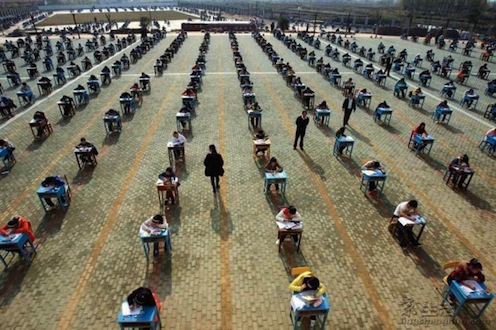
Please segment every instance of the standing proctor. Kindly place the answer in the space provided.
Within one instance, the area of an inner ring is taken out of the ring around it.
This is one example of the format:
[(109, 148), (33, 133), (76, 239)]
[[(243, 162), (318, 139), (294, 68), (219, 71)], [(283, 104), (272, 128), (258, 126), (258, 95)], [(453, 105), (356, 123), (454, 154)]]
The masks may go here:
[(349, 93), (344, 101), (342, 106), (342, 110), (344, 111), (343, 127), (347, 125), (352, 112), (356, 111), (356, 102), (354, 97), (352, 93)]
[(297, 144), (299, 138), (299, 145), (301, 150), (304, 150), (304, 144), (303, 140), (305, 135), (307, 125), (309, 124), (309, 119), (307, 116), (307, 111), (302, 111), (302, 114), (296, 120), (296, 131), (294, 145), (294, 150), (296, 150)]
[(219, 176), (223, 176), (224, 172), (223, 165), (224, 164), (223, 159), (221, 155), (217, 153), (215, 145), (210, 145), (209, 148), (210, 153), (206, 157), (204, 161), (205, 169), (205, 175), (210, 177), (213, 190), (213, 193), (216, 193), (216, 188), (217, 190), (220, 188), (219, 183)]

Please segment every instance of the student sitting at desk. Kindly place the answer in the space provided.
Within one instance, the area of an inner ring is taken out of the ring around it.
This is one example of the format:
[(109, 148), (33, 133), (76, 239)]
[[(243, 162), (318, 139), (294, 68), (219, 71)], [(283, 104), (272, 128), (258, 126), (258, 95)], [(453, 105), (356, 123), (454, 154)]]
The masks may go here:
[(33, 62), (29, 65), (28, 70), (28, 71), (30, 78), (34, 78), (39, 74), (36, 63)]
[(411, 96), (412, 104), (419, 104), (420, 102), (419, 94), (420, 96), (422, 93), (422, 91), (420, 87), (418, 87), (411, 92)]
[[(318, 105), (317, 104), (316, 110), (329, 110), (329, 108), (325, 100), (323, 101)], [(320, 116), (320, 124), (322, 125), (324, 121), (324, 116)]]
[(43, 133), (44, 130), (48, 123), (48, 120), (45, 115), (44, 112), (38, 111), (36, 111), (33, 116), (33, 120), (38, 124), (37, 129), (37, 137), (40, 138), (42, 137)]
[(467, 108), (470, 108), (473, 103), (474, 99), (475, 98), (473, 97), (477, 95), (474, 90), (474, 89), (471, 88), (465, 92), (462, 101), (462, 107), (465, 103), (467, 106)]
[[(263, 130), (260, 129), (253, 137), (253, 140), (258, 140), (258, 141), (262, 140), (265, 141), (269, 139), (268, 135), (265, 134)], [(267, 149), (267, 147), (257, 147), (256, 150), (256, 154), (262, 153), (264, 156)]]
[(85, 149), (90, 148), (90, 151), (91, 155), (86, 155), (80, 155), (80, 160), (84, 163), (92, 163), (92, 159), (91, 154), (92, 155), (96, 156), (98, 155), (98, 151), (94, 145), (93, 143), (88, 142), (84, 137), (80, 139), (80, 143), (74, 148), (79, 149)]
[[(380, 173), (384, 174), (386, 173), (385, 171), (382, 167), (379, 161), (375, 160), (371, 160), (367, 162), (362, 166), (362, 170), (368, 170), (376, 172), (376, 173)], [(369, 184), (369, 194), (376, 194), (377, 192), (376, 184), (374, 181), (370, 181)]]
[[(264, 170), (265, 170), (266, 173), (278, 173), (283, 171), (282, 165), (281, 167), (275, 157), (272, 157), (266, 165)], [(280, 190), (279, 189), (279, 185), (276, 183), (274, 183), (276, 191)], [(270, 191), (270, 186), (268, 188)]]
[(86, 56), (85, 56), (82, 61), (83, 70), (86, 71), (92, 68), (92, 63), (90, 59)]
[[(122, 99), (126, 100), (125, 104), (124, 102), (124, 112), (128, 113), (131, 109), (131, 103), (135, 104), (134, 103), (134, 99), (132, 95), (128, 92), (123, 92), (120, 96), (119, 98)], [(127, 100), (130, 100), (131, 98), (132, 102), (131, 102)]]
[(408, 86), (407, 85), (404, 78), (402, 78), (396, 82), (394, 90), (394, 95), (399, 98), (401, 93), (401, 97), (404, 98), (405, 98), (405, 92)]
[(476, 288), (471, 284), (465, 281), (469, 280), (473, 280), (479, 283), (483, 283), (485, 281), (485, 277), (482, 272), (483, 267), (481, 263), (476, 258), (472, 258), (469, 262), (463, 262), (458, 265), (455, 270), (450, 273), (447, 280), (450, 285), (452, 280), (473, 290)]
[(432, 79), (432, 77), (429, 71), (430, 70), (423, 70), (419, 75), (419, 79), (424, 87), (425, 86), (426, 86), (429, 79)]
[(38, 82), (42, 85), (41, 86), (43, 93), (47, 94), (51, 91), (52, 87), (52, 85), (51, 80), (47, 77), (41, 77)]
[(385, 79), (385, 72), (381, 69), (380, 69), (376, 72), (376, 76), (375, 77), (376, 83), (381, 84), (382, 80)]
[(133, 98), (138, 100), (140, 104), (143, 102), (143, 93), (138, 83), (134, 83), (130, 88), (130, 92), (131, 92)]
[(354, 83), (352, 78), (349, 78), (348, 80), (344, 82), (343, 87), (343, 93), (344, 95), (348, 95), (350, 93), (354, 93), (355, 83)]
[[(170, 142), (172, 143), (174, 147), (184, 146), (184, 145), (187, 141), (187, 139), (181, 134), (176, 131), (174, 131)], [(178, 161), (182, 161), (181, 156), (181, 151), (175, 149), (173, 150), (175, 158)]]
[(89, 101), (89, 95), (84, 86), (83, 86), (79, 84), (74, 90), (74, 91), (83, 92), (79, 94), (76, 94), (78, 98), (78, 103), (84, 103), (82, 102), (88, 103)]
[(71, 71), (72, 71), (74, 75), (78, 75), (81, 74), (81, 69), (78, 64), (74, 63), (76, 62), (71, 61), (69, 65), (70, 67), (71, 65)]
[[(44, 187), (47, 188), (52, 188), (52, 189), (60, 187), (65, 185), (66, 183), (58, 176), (49, 176), (51, 177), (46, 177), (44, 181), (40, 184)], [(50, 197), (43, 198), (49, 207), (48, 210), (55, 208), (55, 206)], [(66, 205), (66, 202), (64, 198), (64, 196), (61, 196), (62, 203)]]
[[(342, 137), (346, 138), (347, 137), (344, 133), (346, 128), (343, 126), (337, 131), (335, 135), (336, 139), (338, 139)], [(339, 151), (338, 151), (341, 156), (343, 152), (343, 151), (346, 147), (346, 145), (340, 145)]]
[(121, 125), (120, 114), (117, 110), (113, 109), (109, 109), (105, 114), (105, 117), (118, 117), (118, 120), (116, 121), (110, 121), (110, 120), (107, 122), (106, 123), (110, 133), (114, 131), (114, 124), (116, 125), (115, 129), (120, 131), (122, 129)]
[(155, 306), (159, 306), (156, 301), (154, 295), (150, 289), (144, 287), (140, 287), (132, 292), (127, 298), (127, 301), (131, 310), (135, 308), (137, 308), (141, 306), (148, 306), (152, 307)]
[(65, 70), (61, 67), (57, 67), (56, 72), (56, 76), (57, 82), (58, 84), (62, 84), (66, 83), (65, 72)]
[(111, 80), (110, 79), (110, 70), (108, 66), (104, 66), (104, 67), (101, 71), (101, 75), (103, 75), (102, 84), (110, 84)]
[(466, 169), (464, 168), (470, 168), (469, 161), (469, 157), (465, 154), (452, 160), (450, 164), (449, 165), (448, 170), (453, 174), (452, 181), (454, 185), (458, 184), (458, 187), (461, 188), (463, 187), (463, 184), (466, 179), (468, 175), (467, 174), (464, 170)]
[[(160, 235), (163, 230), (167, 229), (168, 225), (164, 216), (158, 214), (148, 219), (141, 224), (141, 230), (145, 231), (151, 235)], [(154, 248), (153, 255), (157, 257), (159, 250), (159, 242), (154, 242)], [(165, 250), (165, 245), (164, 248)]]
[(14, 158), (13, 157), (13, 151), (16, 149), (13, 143), (5, 139), (0, 139), (0, 150), (6, 149), (7, 150), (7, 154), (4, 159), (6, 160)]
[(64, 94), (60, 100), (60, 102), (64, 103), (62, 107), (64, 116), (67, 117), (71, 115), (71, 113), (70, 113), (73, 108), (73, 104), (74, 104), (73, 98), (70, 97)]
[(4, 236), (14, 235), (15, 234), (26, 233), (31, 241), (33, 243), (35, 239), (35, 235), (32, 230), (30, 222), (21, 216), (15, 216), (6, 224), (0, 228), (0, 234)]
[(379, 110), (379, 108), (385, 109), (389, 109), (390, 108), (386, 101), (384, 100), (383, 102), (379, 103), (377, 107), (374, 112), (374, 116), (376, 119), (377, 120), (381, 121), (381, 116), (378, 110)]
[(482, 79), (487, 79), (487, 78), (489, 75), (490, 71), (487, 67), (487, 64), (484, 64), (479, 68), (478, 73), (478, 77)]
[(463, 67), (464, 68), (460, 69), (457, 75), (457, 77), (456, 82), (462, 85), (469, 76), (469, 70), (467, 68)]
[(34, 95), (31, 89), (27, 83), (23, 82), (22, 85), (20, 92), (23, 92), (22, 97), (25, 102), (29, 104), (34, 101)]
[[(394, 212), (394, 216), (398, 218), (402, 217), (414, 222), (416, 221), (416, 215), (418, 215), (416, 210), (418, 206), (418, 201), (414, 200), (404, 202), (400, 203), (396, 208)], [(413, 234), (413, 226), (411, 225), (403, 226), (398, 220), (397, 224), (398, 234), (400, 241), (401, 246), (404, 250), (407, 246), (407, 242), (404, 238), (404, 232), (406, 229), (406, 235), (410, 242), (414, 246), (419, 246), (422, 244), (417, 243), (416, 239)]]
[(90, 75), (89, 79), (88, 80), (88, 86), (93, 92), (97, 92), (99, 90), (100, 86), (98, 78), (94, 75)]
[[(438, 105), (435, 112), (435, 117), (436, 123), (439, 123), (440, 119), (443, 123), (446, 118), (446, 113), (441, 112), (444, 110), (442, 109), (450, 109), (447, 100), (443, 100), (445, 101), (441, 101)], [(441, 115), (443, 113), (442, 117), (442, 119), (441, 120)]]
[(116, 60), (113, 65), (114, 73), (117, 74), (121, 74), (122, 70), (122, 65), (121, 61), (117, 60)]
[[(297, 211), (297, 209), (293, 206), (287, 206), (289, 207), (282, 208), (280, 212), (276, 215), (275, 220), (281, 222), (288, 222), (301, 223), (303, 220), (301, 216)], [(298, 237), (297, 235), (293, 235), (293, 239), (296, 243), (298, 241)], [(281, 241), (277, 240), (276, 244), (279, 244), (280, 242)], [(282, 240), (284, 240), (285, 236), (284, 237), (283, 235)]]
[(12, 111), (12, 110), (17, 108), (17, 106), (12, 99), (9, 98), (5, 96), (1, 96), (0, 99), (0, 111), (3, 117), (11, 117), (15, 114)]
[(147, 89), (149, 84), (150, 76), (143, 72), (142, 72), (140, 76), (140, 83), (143, 87), (143, 89)]
[[(326, 287), (320, 282), (318, 278), (313, 275), (310, 271), (306, 271), (308, 272), (304, 272), (294, 279), (289, 286), (289, 288), (293, 293), (297, 293), (311, 290), (316, 292), (314, 295), (316, 299), (320, 297), (326, 292)], [(322, 303), (322, 299), (318, 299), (312, 303), (314, 307), (318, 307)]]
[(359, 58), (354, 61), (353, 70), (356, 71), (361, 67), (363, 66), (363, 61)]
[[(173, 185), (175, 187), (179, 187), (180, 185), (176, 176), (171, 167), (167, 167), (163, 173), (159, 174), (158, 178), (165, 183), (169, 183)], [(172, 191), (168, 190), (166, 193), (166, 197), (165, 204), (170, 203), (170, 204), (174, 204), (174, 194)]]
[(448, 98), (452, 98), (454, 93), (454, 90), (456, 90), (456, 88), (453, 81), (451, 80), (446, 83), (445, 83), (441, 92), (441, 95), (445, 95), (444, 94), (448, 96)]
[[(248, 107), (248, 111), (249, 113), (252, 112), (261, 113), (262, 111), (261, 107), (259, 106), (258, 102), (255, 102)], [(252, 127), (255, 129), (259, 127), (260, 117), (261, 116), (251, 116), (250, 119)]]
[[(425, 128), (425, 124), (426, 123), (422, 122), (413, 130), (413, 134), (416, 136), (421, 136), (419, 137), (424, 138), (428, 136), (428, 134)], [(422, 150), (425, 148), (426, 144), (424, 143), (422, 143), (420, 147), (420, 150)], [(416, 146), (416, 141), (415, 143), (415, 148)]]

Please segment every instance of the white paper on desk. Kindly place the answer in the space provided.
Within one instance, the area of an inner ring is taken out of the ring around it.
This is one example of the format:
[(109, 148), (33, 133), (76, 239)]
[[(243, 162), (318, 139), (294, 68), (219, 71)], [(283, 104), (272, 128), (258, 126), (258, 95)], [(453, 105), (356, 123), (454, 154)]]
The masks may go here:
[(123, 302), (121, 307), (122, 315), (125, 316), (131, 316), (138, 315), (140, 314), (142, 310), (142, 306), (139, 306), (135, 307), (131, 310), (129, 305), (127, 301), (126, 301), (124, 302)]
[(398, 222), (400, 222), (402, 226), (413, 225), (417, 223), (415, 222), (403, 217), (401, 217), (398, 220)]
[(280, 230), (281, 229), (296, 229), (301, 227), (301, 223), (290, 222), (286, 222), (276, 221), (276, 223)]
[[(475, 289), (470, 291), (474, 292), (473, 291), (481, 292), (485, 291), (480, 284), (480, 283), (474, 280), (465, 280), (464, 282), (471, 285), (475, 287)], [(462, 287), (470, 289), (470, 288), (466, 287), (468, 286), (462, 285)]]
[(291, 301), (291, 305), (294, 311), (295, 310), (299, 310), (306, 306), (306, 304), (302, 299), (301, 300), (299, 295), (296, 294), (292, 296)]

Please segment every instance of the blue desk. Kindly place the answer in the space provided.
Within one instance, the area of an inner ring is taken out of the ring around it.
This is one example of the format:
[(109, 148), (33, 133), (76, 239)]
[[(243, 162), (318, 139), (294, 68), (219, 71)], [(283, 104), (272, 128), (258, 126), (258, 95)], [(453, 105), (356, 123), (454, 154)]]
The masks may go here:
[(265, 178), (264, 193), (267, 195), (269, 192), (269, 188), (271, 184), (280, 184), (281, 186), (281, 192), (283, 196), (285, 195), (287, 183), (287, 175), (284, 170), (283, 172), (273, 173), (265, 173)]
[(481, 141), (480, 145), (479, 143), (479, 148), (480, 148), (482, 152), (487, 152), (488, 155), (491, 155), (496, 149), (496, 138), (494, 137), (488, 137)]
[(404, 77), (409, 79), (414, 80), (415, 70), (416, 72), (415, 68), (413, 68), (405, 67), (403, 74)]
[(415, 105), (418, 105), (419, 108), (422, 108), (425, 101), (425, 94), (424, 94), (420, 93), (422, 94), (412, 95), (411, 99), (410, 97), (409, 106), (415, 107)]
[(95, 93), (100, 92), (100, 83), (98, 79), (96, 80), (88, 80), (87, 84), (88, 88), (91, 93)]
[(385, 87), (387, 78), (387, 74), (376, 74), (375, 82), (380, 86)]
[(370, 106), (372, 95), (371, 93), (358, 93), (357, 98), (357, 105), (360, 106), (362, 102), (363, 103), (363, 107), (367, 108), (371, 107)]
[(469, 103), (473, 103), (471, 104), (470, 105), (473, 105), (473, 109), (475, 109), (477, 106), (479, 98), (479, 95), (475, 94), (473, 95), (465, 95), (461, 101), (460, 102), (460, 103), (463, 107), (466, 103), (468, 109), (469, 107)]
[(156, 306), (144, 306), (141, 315), (136, 315), (124, 316), (121, 309), (119, 312), (117, 322), (122, 330), (126, 328), (149, 328), (153, 330), (161, 329), (161, 323), (160, 314), (158, 311)]
[(430, 86), (431, 80), (432, 80), (432, 76), (430, 75), (421, 75), (420, 74), (419, 79), (424, 86)]
[[(374, 122), (381, 121), (384, 123), (388, 125), (390, 125), (391, 117), (392, 119), (392, 114), (393, 110), (389, 108), (385, 108), (379, 107), (381, 108), (376, 109), (374, 116)], [(382, 120), (381, 119), (381, 117), (383, 117)]]
[(354, 146), (354, 140), (352, 137), (346, 136), (348, 137), (341, 137), (335, 140), (335, 142), (333, 150), (333, 155), (336, 156), (340, 155), (340, 149), (344, 147), (343, 152), (351, 158), (352, 153)]
[(323, 124), (327, 126), (329, 126), (331, 111), (327, 109), (322, 109), (316, 108), (314, 114), (314, 123), (317, 124)]
[(75, 105), (77, 108), (79, 105), (88, 104), (89, 102), (89, 95), (87, 91), (85, 90), (73, 90), (73, 93)]
[(452, 91), (452, 94), (450, 98), (453, 99), (456, 93), (456, 86), (445, 86), (441, 91), (441, 96), (443, 96), (447, 95), (448, 91)]
[[(65, 185), (58, 187), (49, 187), (51, 188), (41, 186), (38, 188), (37, 192), (41, 205), (47, 213), (47, 205), (44, 198), (56, 198), (60, 207), (64, 210), (68, 207), (70, 200), (69, 195)], [(62, 199), (62, 197), (65, 197), (65, 205)]]
[(0, 260), (7, 269), (8, 263), (4, 260), (10, 253), (14, 253), (19, 252), (23, 259), (29, 264), (31, 263), (31, 256), (35, 254), (36, 250), (32, 242), (29, 237), (26, 233), (14, 234), (7, 236), (0, 235), (0, 251), (4, 251), (8, 252), (3, 256), (0, 252)]
[[(21, 106), (27, 106), (33, 103), (35, 99), (35, 97), (34, 93), (30, 92), (25, 92), (19, 91), (17, 92), (16, 92), (19, 102)], [(28, 101), (25, 101), (24, 97), (28, 99)]]
[[(255, 123), (258, 119), (258, 124), (257, 129), (261, 129), (262, 125), (262, 111), (250, 110), (247, 111), (248, 117), (248, 126), (249, 130), (252, 123), (252, 119), (254, 122)], [(255, 125), (253, 125), (254, 127), (255, 130)]]
[(341, 81), (341, 74), (332, 74), (331, 72), (330, 76), (330, 80), (329, 80), (331, 84), (333, 84), (337, 86), (340, 85)]
[[(136, 109), (134, 96), (130, 98), (120, 98), (119, 100), (121, 109), (125, 115), (129, 113), (132, 112), (134, 113)], [(129, 110), (125, 109), (128, 108)]]
[(140, 229), (140, 236), (147, 262), (149, 261), (150, 243), (157, 243), (164, 240), (166, 253), (169, 254), (171, 253), (171, 242), (169, 232), (169, 228), (164, 229), (166, 230), (161, 231), (161, 233), (157, 235), (152, 235)]
[(107, 135), (115, 131), (121, 132), (122, 130), (121, 116), (119, 115), (113, 116), (105, 115), (103, 119), (104, 125), (106, 131), (106, 135)]
[(310, 324), (311, 317), (315, 317), (318, 328), (322, 330), (325, 329), (325, 324), (331, 307), (328, 301), (327, 294), (324, 293), (321, 297), (323, 301), (319, 306), (315, 307), (312, 305), (306, 305), (300, 308), (296, 307), (295, 309), (295, 300), (299, 300), (299, 296), (306, 293), (297, 293), (293, 294), (291, 302), (291, 307), (289, 315), (293, 325), (293, 330), (305, 328), (302, 323), (306, 323), (309, 328)]
[(360, 190), (365, 194), (366, 194), (369, 188), (370, 184), (370, 182), (374, 182), (376, 183), (376, 187), (378, 190), (380, 195), (382, 193), (387, 179), (387, 174), (383, 173), (379, 171), (366, 170), (362, 170), (362, 174), (360, 186)]
[(449, 107), (445, 108), (442, 108), (438, 107), (432, 114), (432, 119), (438, 123), (439, 123), (440, 119), (442, 123), (443, 122), (446, 120), (446, 124), (449, 124), (450, 119), (453, 112)]
[[(475, 304), (479, 312), (476, 319), (480, 319), (486, 309), (494, 298), (494, 293), (488, 293), (485, 291), (475, 291), (468, 294), (465, 293), (462, 288), (462, 285), (456, 282), (457, 281), (452, 281), (447, 292), (446, 293), (443, 298), (442, 305), (448, 302), (448, 305), (453, 313), (452, 320), (454, 320), (462, 308), (466, 304)], [(455, 297), (458, 303), (458, 307), (456, 309), (449, 304), (448, 299), (450, 294)], [(480, 286), (485, 290), (486, 288), (485, 283), (480, 283)], [(483, 308), (479, 309), (478, 304), (483, 304)]]
[(429, 135), (425, 137), (421, 136), (422, 135), (414, 134), (412, 131), (409, 142), (408, 146), (413, 150), (415, 150), (417, 154), (425, 149), (427, 149), (427, 155), (429, 155), (433, 146), (435, 139), (431, 136)]

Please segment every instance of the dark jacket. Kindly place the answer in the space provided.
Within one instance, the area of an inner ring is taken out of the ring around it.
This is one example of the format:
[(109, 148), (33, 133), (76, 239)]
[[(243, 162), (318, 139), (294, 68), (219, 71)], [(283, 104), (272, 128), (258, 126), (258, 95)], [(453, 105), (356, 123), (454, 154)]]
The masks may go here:
[(305, 131), (307, 126), (309, 122), (309, 117), (306, 117), (306, 119), (303, 119), (302, 116), (299, 116), (296, 120), (297, 131)]
[(223, 164), (224, 164), (222, 156), (219, 154), (215, 154), (209, 153), (206, 157), (204, 161), (205, 169), (205, 176), (222, 176), (224, 173)]
[[(348, 98), (344, 98), (346, 99), (343, 102), (342, 109), (345, 110), (350, 110), (346, 108), (349, 106), (348, 105)], [(355, 111), (356, 109), (356, 102), (354, 97), (352, 100), (352, 103), (351, 110)]]

